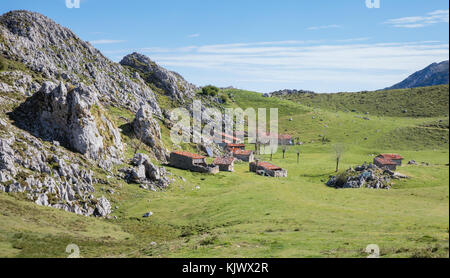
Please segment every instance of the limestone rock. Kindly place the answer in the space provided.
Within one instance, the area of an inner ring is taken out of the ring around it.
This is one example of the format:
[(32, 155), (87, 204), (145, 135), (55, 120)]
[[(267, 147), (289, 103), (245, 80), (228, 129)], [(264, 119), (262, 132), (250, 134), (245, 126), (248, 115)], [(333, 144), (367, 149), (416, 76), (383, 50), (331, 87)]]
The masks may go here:
[[(0, 37), (0, 51), (4, 53), (7, 58), (13, 58), (23, 63), (31, 70), (39, 74), (46, 79), (56, 82), (61, 78), (66, 82), (70, 82), (78, 87), (80, 83), (92, 84), (95, 92), (102, 96), (102, 104), (112, 104), (129, 109), (135, 112), (139, 107), (139, 102), (148, 102), (155, 113), (160, 116), (161, 112), (153, 92), (142, 80), (134, 80), (128, 70), (122, 66), (109, 60), (87, 42), (83, 41), (70, 30), (61, 26), (45, 16), (37, 13), (21, 10), (8, 12), (0, 16)], [(25, 92), (29, 91), (31, 85), (26, 82), (28, 86), (21, 86)]]
[(98, 199), (98, 201), (94, 214), (95, 216), (104, 217), (108, 216), (111, 212), (111, 205), (109, 201), (104, 197), (102, 197)]
[(136, 53), (133, 53), (123, 58), (120, 64), (124, 66), (128, 66), (136, 70), (141, 73), (140, 75), (146, 82), (154, 84), (157, 87), (163, 90), (166, 94), (182, 103), (184, 103), (186, 99), (192, 98), (195, 94), (196, 88), (195, 86), (187, 82), (177, 73), (169, 71), (161, 67), (144, 55)]
[(158, 187), (163, 188), (167, 187), (170, 183), (169, 179), (167, 178), (169, 174), (164, 167), (158, 167), (153, 164), (150, 160), (147, 155), (139, 153), (133, 157), (130, 163), (135, 167), (124, 170), (126, 177), (125, 177), (129, 182), (136, 183), (141, 183), (140, 187), (145, 189), (150, 188), (154, 185)]
[(143, 104), (140, 108), (136, 114), (135, 118), (132, 123), (134, 132), (137, 139), (140, 140), (152, 148), (152, 150), (156, 158), (160, 159), (161, 161), (165, 161), (168, 155), (167, 151), (165, 149), (161, 140), (161, 134), (160, 127), (158, 123), (154, 118), (150, 108), (147, 104)]
[(121, 157), (123, 147), (119, 132), (114, 126), (102, 113), (102, 109), (96, 95), (91, 88), (83, 85), (79, 87), (68, 90), (65, 85), (61, 82), (58, 86), (51, 82), (45, 82), (40, 90), (14, 111), (13, 116), (20, 127), (31, 132), (34, 135), (48, 141), (58, 141), (69, 148), (81, 153), (92, 159), (97, 160), (106, 156), (118, 159)]

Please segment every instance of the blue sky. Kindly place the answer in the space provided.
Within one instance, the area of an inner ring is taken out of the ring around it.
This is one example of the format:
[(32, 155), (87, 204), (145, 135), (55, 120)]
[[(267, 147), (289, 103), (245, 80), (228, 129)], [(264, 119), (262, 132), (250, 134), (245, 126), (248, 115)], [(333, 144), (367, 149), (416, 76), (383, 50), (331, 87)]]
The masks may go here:
[(447, 60), (449, 56), (449, 4), (447, 0), (380, 0), (380, 8), (366, 8), (366, 0), (270, 0), (81, 0), (80, 8), (66, 8), (66, 0), (1, 0), (0, 13), (18, 9), (25, 9), (42, 13), (72, 30), (84, 40), (88, 41), (117, 63), (125, 55), (135, 51), (145, 54), (166, 68), (179, 72), (190, 82), (199, 85), (231, 86), (263, 92), (287, 88), (312, 90), (318, 92), (328, 92), (370, 90), (380, 89), (397, 83), (412, 73), (432, 63)]

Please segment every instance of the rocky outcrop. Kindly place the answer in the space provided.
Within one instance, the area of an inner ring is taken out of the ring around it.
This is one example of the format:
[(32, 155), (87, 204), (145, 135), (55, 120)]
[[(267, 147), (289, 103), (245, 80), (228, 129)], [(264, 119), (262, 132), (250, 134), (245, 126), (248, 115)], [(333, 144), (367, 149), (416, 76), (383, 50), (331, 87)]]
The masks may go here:
[(152, 148), (152, 150), (156, 158), (162, 161), (166, 161), (168, 156), (168, 151), (164, 147), (161, 138), (161, 132), (160, 127), (158, 123), (153, 117), (152, 112), (150, 108), (147, 104), (143, 104), (136, 114), (135, 118), (132, 123), (133, 131), (137, 139), (140, 140)]
[[(10, 131), (12, 130), (16, 131), (14, 126), (7, 125), (8, 132), (0, 131), (0, 190), (9, 193), (23, 193), (29, 200), (34, 202), (39, 205), (62, 209), (66, 211), (88, 216), (93, 215), (99, 202), (93, 195), (95, 191), (93, 185), (94, 181), (93, 172), (81, 161), (72, 156), (66, 155), (65, 150), (57, 146), (49, 146), (44, 144), (38, 139), (25, 132), (20, 133), (16, 135)], [(104, 213), (97, 216), (105, 216), (108, 215)], [(108, 212), (108, 210), (103, 210), (103, 212)]]
[(289, 89), (285, 89), (283, 90), (275, 91), (271, 93), (267, 94), (264, 95), (264, 97), (280, 96), (284, 96), (300, 94), (308, 95), (312, 95), (316, 94), (312, 91), (303, 90)]
[(336, 188), (360, 188), (383, 189), (390, 189), (392, 186), (392, 180), (397, 179), (403, 179), (408, 177), (391, 171), (382, 169), (373, 164), (368, 164), (364, 163), (364, 164), (348, 170), (336, 176), (332, 176), (327, 183), (328, 186)]
[(96, 207), (94, 213), (95, 216), (104, 217), (108, 216), (111, 212), (111, 205), (109, 201), (104, 197), (102, 197), (98, 199)]
[(33, 94), (34, 92), (38, 91), (40, 87), (39, 83), (33, 80), (32, 76), (23, 72), (19, 71), (8, 71), (0, 73), (0, 88), (0, 92), (7, 93), (12, 93), (17, 92), (29, 96)]
[(154, 62), (144, 55), (136, 53), (133, 53), (123, 58), (120, 64), (124, 66), (127, 66), (137, 71), (138, 74), (147, 82), (153, 84), (160, 89), (166, 94), (179, 102), (184, 103), (187, 99), (191, 98), (195, 95), (196, 87), (188, 82), (179, 74), (165, 69)]
[(134, 167), (122, 169), (120, 171), (124, 174), (124, 178), (130, 183), (140, 183), (142, 188), (150, 188), (155, 189), (155, 187), (160, 188), (167, 188), (172, 181), (168, 178), (169, 174), (164, 167), (158, 167), (153, 164), (147, 155), (141, 153), (137, 153), (133, 158), (130, 163)]
[(16, 109), (12, 115), (18, 126), (47, 141), (58, 141), (63, 145), (82, 154), (94, 160), (105, 159), (114, 162), (119, 162), (122, 155), (123, 147), (119, 131), (107, 117), (102, 112), (102, 107), (95, 94), (90, 87), (82, 86), (75, 88), (68, 88), (61, 82), (58, 86), (50, 82), (45, 82), (39, 91), (31, 97), (17, 109)]
[(30, 70), (38, 74), (43, 78), (57, 83), (60, 78), (77, 86), (82, 83), (91, 85), (104, 105), (110, 104), (127, 108), (135, 112), (139, 109), (139, 103), (147, 101), (154, 113), (160, 116), (161, 112), (153, 92), (142, 80), (134, 79), (132, 73), (119, 64), (114, 63), (105, 57), (87, 42), (81, 40), (70, 30), (61, 26), (50, 19), (40, 14), (26, 11), (12, 11), (0, 16), (0, 50), (8, 58), (22, 63)]

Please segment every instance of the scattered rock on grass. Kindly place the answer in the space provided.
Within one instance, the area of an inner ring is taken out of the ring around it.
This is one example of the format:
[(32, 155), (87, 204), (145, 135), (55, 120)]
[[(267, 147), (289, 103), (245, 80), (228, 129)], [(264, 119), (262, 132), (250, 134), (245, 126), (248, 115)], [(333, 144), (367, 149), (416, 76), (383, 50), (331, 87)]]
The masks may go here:
[(153, 215), (153, 212), (148, 212), (144, 214), (143, 217), (146, 218), (147, 218)]
[(394, 173), (393, 171), (380, 169), (376, 165), (370, 164), (366, 164), (356, 166), (356, 167), (348, 169), (348, 170), (336, 176), (332, 176), (328, 182), (327, 181), (327, 186), (338, 188), (362, 188), (385, 189), (390, 189), (392, 185), (392, 179), (409, 178), (403, 175)]

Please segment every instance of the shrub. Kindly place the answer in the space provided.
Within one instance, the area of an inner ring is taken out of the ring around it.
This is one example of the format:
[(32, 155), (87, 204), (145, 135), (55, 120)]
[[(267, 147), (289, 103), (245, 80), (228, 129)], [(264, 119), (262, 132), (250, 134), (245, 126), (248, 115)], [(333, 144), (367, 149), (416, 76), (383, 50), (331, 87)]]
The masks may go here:
[(229, 98), (227, 95), (221, 95), (220, 98), (223, 104), (224, 102), (225, 104), (229, 102), (230, 99)]
[(349, 175), (347, 172), (343, 172), (341, 173), (336, 176), (336, 185), (340, 186), (344, 186), (347, 182)]
[(217, 96), (220, 90), (216, 87), (211, 85), (209, 85), (202, 88), (202, 95), (209, 96), (213, 96), (211, 97)]

